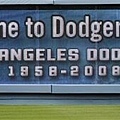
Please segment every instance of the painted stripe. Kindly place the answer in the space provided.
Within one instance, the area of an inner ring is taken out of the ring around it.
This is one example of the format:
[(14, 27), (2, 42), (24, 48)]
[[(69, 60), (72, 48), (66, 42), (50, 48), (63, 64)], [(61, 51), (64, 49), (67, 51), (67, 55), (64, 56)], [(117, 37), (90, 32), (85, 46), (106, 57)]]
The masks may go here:
[(46, 85), (42, 84), (43, 85), (33, 84), (1, 84), (0, 87), (0, 93), (51, 93), (51, 85), (47, 84)]
[(3, 4), (53, 4), (53, 0), (0, 0), (0, 4), (2, 5)]
[(57, 4), (120, 4), (120, 0), (55, 0), (54, 3)]
[(83, 85), (76, 85), (72, 84), (74, 85), (70, 85), (64, 84), (65, 85), (61, 84), (63, 85), (52, 85), (52, 93), (61, 93), (59, 94), (64, 93), (64, 94), (69, 93), (71, 94), (76, 93), (120, 93), (120, 85), (107, 85), (109, 84), (105, 85), (107, 84), (100, 85), (96, 84), (98, 85), (94, 84), (96, 85), (85, 85), (87, 84)]

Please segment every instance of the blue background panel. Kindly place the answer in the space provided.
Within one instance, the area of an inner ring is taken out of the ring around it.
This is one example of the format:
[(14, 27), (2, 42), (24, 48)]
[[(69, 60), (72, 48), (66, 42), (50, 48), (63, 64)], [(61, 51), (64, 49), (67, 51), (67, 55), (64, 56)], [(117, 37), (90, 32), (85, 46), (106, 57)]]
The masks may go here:
[[(70, 20), (75, 20), (73, 21), (79, 22), (80, 20), (84, 20), (84, 16), (86, 15), (90, 15), (91, 17), (91, 21), (94, 20), (102, 20), (104, 21), (109, 20), (113, 21), (118, 20), (120, 20), (120, 10), (1, 10), (0, 19), (2, 21), (10, 22), (10, 21), (14, 20), (18, 22), (20, 26), (20, 34), (18, 38), (14, 39), (7, 38), (5, 39), (0, 39), (0, 49), (6, 48), (9, 49), (27, 49), (31, 48), (35, 49), (40, 48), (46, 48), (44, 49), (51, 48), (53, 51), (54, 55), (57, 48), (67, 48), (65, 49), (75, 48), (79, 49), (80, 53), (80, 61), (74, 62), (67, 61), (65, 62), (47, 62), (49, 61), (41, 62), (33, 61), (29, 62), (21, 61), (13, 61), (15, 62), (8, 61), (4, 61), (0, 62), (0, 84), (119, 84), (120, 82), (120, 78), (118, 77), (113, 77), (110, 72), (113, 65), (119, 65), (120, 62), (114, 62), (110, 61), (104, 62), (99, 61), (95, 62), (88, 62), (86, 59), (86, 54), (87, 48), (98, 48), (96, 49), (103, 48), (119, 48), (120, 43), (119, 39), (115, 39), (114, 37), (109, 39), (104, 38), (101, 43), (92, 43), (89, 39), (85, 38), (83, 39), (78, 37), (72, 38), (72, 39), (65, 36), (64, 36), (58, 40), (59, 39), (53, 39), (51, 36), (51, 16), (54, 15), (59, 15), (64, 16), (66, 22)], [(39, 39), (36, 38), (30, 39), (26, 37), (25, 27), (24, 23), (25, 21), (28, 16), (31, 17), (34, 21), (38, 21), (39, 20), (44, 21), (46, 29), (45, 35), (43, 38)], [(60, 74), (56, 77), (52, 77), (48, 76), (48, 67), (51, 66), (55, 66), (57, 65), (59, 69), (66, 69), (68, 73), (70, 72), (69, 67), (72, 65), (78, 65), (80, 68), (80, 76), (76, 77), (72, 77), (68, 74), (66, 75), (62, 75)], [(106, 65), (109, 70), (109, 72), (107, 76), (103, 77), (98, 76), (97, 71), (99, 65)], [(34, 66), (36, 65), (40, 65), (44, 66), (44, 76), (42, 77), (35, 77), (34, 74)], [(91, 65), (94, 67), (95, 73), (92, 77), (86, 77), (84, 74), (84, 67), (87, 65)], [(29, 66), (30, 70), (30, 75), (27, 77), (21, 77), (20, 74), (20, 66)], [(9, 77), (8, 75), (9, 71), (8, 66), (14, 66), (15, 70), (15, 77)]]

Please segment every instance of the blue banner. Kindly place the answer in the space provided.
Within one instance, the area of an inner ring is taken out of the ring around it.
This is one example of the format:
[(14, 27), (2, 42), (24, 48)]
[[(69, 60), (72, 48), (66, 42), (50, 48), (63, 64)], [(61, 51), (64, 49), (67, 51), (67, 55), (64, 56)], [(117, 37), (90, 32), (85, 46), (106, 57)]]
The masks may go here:
[(119, 84), (120, 82), (120, 10), (0, 10), (0, 84)]

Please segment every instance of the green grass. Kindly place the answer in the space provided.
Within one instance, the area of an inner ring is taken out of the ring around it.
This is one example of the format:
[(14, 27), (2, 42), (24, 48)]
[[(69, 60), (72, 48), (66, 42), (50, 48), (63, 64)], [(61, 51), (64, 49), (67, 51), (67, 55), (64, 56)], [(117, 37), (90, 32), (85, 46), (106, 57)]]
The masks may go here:
[(12, 105), (14, 106), (1, 105), (0, 108), (0, 120), (120, 120), (120, 106), (118, 105), (114, 106), (116, 105), (47, 105), (29, 106), (18, 106)]

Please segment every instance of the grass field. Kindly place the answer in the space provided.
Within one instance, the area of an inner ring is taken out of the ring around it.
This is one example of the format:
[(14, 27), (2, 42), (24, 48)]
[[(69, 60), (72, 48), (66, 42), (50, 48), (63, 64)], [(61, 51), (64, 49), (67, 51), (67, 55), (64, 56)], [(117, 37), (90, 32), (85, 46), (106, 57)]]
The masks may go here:
[(9, 106), (5, 105), (1, 105), (0, 108), (0, 120), (120, 120), (120, 106), (118, 105), (47, 105), (29, 106), (12, 106), (14, 105)]

